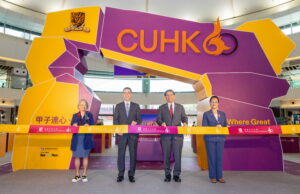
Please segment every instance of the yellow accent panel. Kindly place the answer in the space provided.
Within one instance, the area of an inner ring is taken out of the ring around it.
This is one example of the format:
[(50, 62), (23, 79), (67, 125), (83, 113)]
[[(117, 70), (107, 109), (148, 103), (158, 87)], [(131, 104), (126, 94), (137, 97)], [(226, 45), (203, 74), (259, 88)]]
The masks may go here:
[(229, 134), (228, 128), (226, 127), (178, 127), (178, 134), (212, 134), (216, 135), (221, 134)]
[(0, 127), (0, 133), (4, 132), (7, 133), (25, 133), (25, 134), (29, 132), (29, 125), (15, 125), (5, 124), (1, 124)]
[(67, 119), (66, 123), (59, 125), (70, 125), (71, 119), (73, 114), (77, 112), (77, 105), (79, 100), (78, 97), (79, 89), (77, 84), (64, 83), (60, 82), (56, 82), (50, 90), (49, 88), (49, 92), (34, 115), (32, 115), (33, 117), (31, 124), (52, 125), (48, 123), (46, 123), (40, 122), (40, 123), (35, 120), (36, 115), (37, 116), (46, 116), (53, 117), (51, 116), (59, 117), (63, 117)]
[[(94, 7), (85, 7), (55, 12), (48, 13), (46, 19), (45, 25), (43, 30), (42, 37), (51, 36), (59, 36), (63, 37), (67, 39), (81, 42), (95, 45), (96, 43), (98, 27), (99, 17), (100, 12), (101, 8), (98, 6)], [(71, 12), (84, 12), (85, 14), (85, 27), (90, 29), (90, 32), (79, 31), (75, 31), (65, 32), (65, 30), (64, 29), (71, 26)]]
[(34, 113), (42, 102), (42, 101), (49, 90), (55, 83), (55, 79), (53, 78), (43, 83), (39, 84), (27, 89), (20, 104), (20, 107), (18, 113), (18, 124), (31, 124), (31, 120), (34, 115)]
[(28, 147), (27, 147), (29, 140), (29, 134), (15, 134), (13, 147), (12, 158), (12, 165), (13, 171), (24, 169), (25, 165), (27, 151)]
[[(171, 74), (173, 75), (171, 76), (175, 76), (187, 78), (193, 82), (199, 80), (201, 75), (183, 70), (171, 67), (154, 62), (146, 60), (131, 56), (123, 54), (113, 51), (106, 49), (101, 49), (105, 57), (120, 61), (126, 62), (131, 64), (135, 64), (135, 65), (144, 67), (151, 70), (156, 70), (164, 73)], [(158, 75), (159, 77), (159, 72)]]
[(197, 158), (198, 166), (203, 170), (208, 170), (208, 160), (207, 156), (205, 140), (204, 141), (204, 136), (202, 135), (196, 135), (196, 139), (197, 155), (198, 157)]
[(263, 50), (277, 75), (281, 73), (281, 65), (288, 56), (292, 51), (296, 45), (295, 44), (291, 39), (287, 36), (269, 19), (265, 19), (261, 20), (253, 21), (245, 23), (240, 26), (236, 28), (236, 30), (243, 31), (253, 32), (258, 40)]
[[(59, 123), (59, 125), (69, 125), (73, 114), (77, 112), (78, 94), (78, 85), (74, 84), (57, 82), (53, 78), (52, 80), (35, 86), (26, 92), (20, 108), (19, 118), (22, 118), (21, 123), (30, 121), (31, 122), (26, 124), (39, 125), (46, 124), (43, 119), (42, 123), (36, 120), (36, 116), (47, 117), (51, 118), (56, 117), (65, 119), (65, 123)], [(13, 149), (13, 155), (12, 159), (13, 163), (13, 170), (26, 169), (68, 169), (71, 159), (70, 142), (72, 135), (70, 134), (27, 134), (25, 135), (17, 134), (15, 138), (15, 143)], [(49, 125), (53, 125), (55, 124), (47, 123)]]
[(209, 79), (207, 75), (208, 74), (205, 74), (201, 76), (200, 80), (204, 86), (206, 93), (207, 96), (212, 96), (212, 87)]
[(300, 131), (300, 125), (281, 125), (282, 134), (294, 134), (298, 133), (299, 135)]
[(33, 42), (28, 55), (26, 59), (26, 66), (30, 74), (31, 79), (34, 85), (44, 81), (46, 81), (54, 77), (52, 75), (48, 68), (52, 63), (66, 51), (66, 49), (63, 38), (35, 38)]
[(70, 161), (72, 154), (70, 150), (70, 146), (71, 142), (72, 134), (30, 134), (29, 139), (27, 161), (24, 169), (69, 169)]
[(70, 161), (72, 153), (70, 150), (70, 141), (73, 134), (16, 134), (15, 138), (14, 149), (12, 159), (13, 169), (14, 171), (22, 169), (69, 169)]
[(79, 131), (79, 133), (128, 133), (128, 126), (126, 125), (106, 125), (104, 126), (80, 126)]

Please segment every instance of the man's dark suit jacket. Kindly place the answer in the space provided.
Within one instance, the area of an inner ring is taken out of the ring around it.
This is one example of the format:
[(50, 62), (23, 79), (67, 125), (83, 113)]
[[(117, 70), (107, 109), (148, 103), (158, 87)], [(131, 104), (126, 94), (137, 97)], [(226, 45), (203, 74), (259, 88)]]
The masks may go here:
[[(133, 102), (130, 102), (130, 107), (128, 117), (126, 115), (126, 111), (125, 104), (126, 103), (122, 102), (118, 104), (117, 104), (114, 111), (113, 122), (114, 125), (131, 125), (132, 121), (138, 122), (137, 123), (137, 125), (140, 125), (142, 122), (141, 113), (140, 108), (138, 104)], [(122, 135), (126, 135), (128, 134), (124, 134)]]
[(188, 123), (188, 119), (186, 115), (184, 107), (180, 104), (176, 103), (174, 103), (173, 117), (171, 117), (168, 105), (168, 103), (161, 105), (159, 108), (158, 114), (156, 122), (159, 124), (157, 125), (162, 125), (163, 122), (165, 122), (167, 126), (181, 126), (181, 123)]

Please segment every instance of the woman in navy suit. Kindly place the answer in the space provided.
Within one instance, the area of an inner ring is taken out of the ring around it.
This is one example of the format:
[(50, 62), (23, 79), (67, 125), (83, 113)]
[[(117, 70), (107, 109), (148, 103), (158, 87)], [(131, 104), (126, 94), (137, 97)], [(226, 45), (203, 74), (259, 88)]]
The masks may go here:
[[(225, 181), (223, 177), (222, 168), (222, 161), (225, 139), (225, 135), (205, 135), (204, 137), (206, 145), (207, 154), (208, 160), (209, 173), (209, 177), (212, 183), (217, 183), (217, 181), (221, 183), (225, 183)], [(221, 127), (227, 127), (227, 121), (226, 116), (224, 112), (218, 110), (219, 102), (219, 98), (216, 96), (212, 96), (210, 99), (210, 104), (211, 110), (204, 113), (203, 117), (202, 126)]]
[[(87, 175), (88, 157), (90, 150), (94, 147), (92, 134), (84, 134), (74, 133), (72, 137), (71, 148), (75, 161), (76, 174), (75, 176), (72, 180), (72, 182), (77, 182), (81, 180), (83, 181), (81, 182), (88, 182)], [(72, 118), (71, 125), (74, 126), (82, 126), (95, 125), (94, 121), (93, 116), (90, 112), (87, 111), (89, 106), (87, 101), (85, 99), (81, 99), (78, 104), (78, 108), (79, 112), (75, 113)], [(83, 158), (83, 173), (81, 178), (79, 170), (80, 168), (80, 158)]]

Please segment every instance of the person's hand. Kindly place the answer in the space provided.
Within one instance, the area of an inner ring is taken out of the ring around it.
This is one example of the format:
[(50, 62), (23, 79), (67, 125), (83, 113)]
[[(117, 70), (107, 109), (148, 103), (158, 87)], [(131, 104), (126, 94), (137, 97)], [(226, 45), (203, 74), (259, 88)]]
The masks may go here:
[(216, 127), (222, 127), (219, 123)]
[(79, 126), (77, 125), (79, 124), (75, 123), (71, 126)]
[(124, 134), (122, 133), (116, 133), (121, 136)]
[(183, 127), (188, 127), (187, 123), (183, 123)]
[(131, 125), (136, 125), (138, 123), (136, 121), (132, 121)]
[(166, 123), (164, 121), (161, 126), (162, 126), (166, 127)]
[(87, 124), (83, 125), (86, 126), (90, 126)]

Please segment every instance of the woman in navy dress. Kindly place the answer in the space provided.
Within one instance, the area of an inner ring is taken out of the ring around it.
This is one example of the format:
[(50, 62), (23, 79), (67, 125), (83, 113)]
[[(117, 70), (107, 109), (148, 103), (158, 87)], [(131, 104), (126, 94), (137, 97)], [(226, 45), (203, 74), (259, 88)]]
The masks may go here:
[[(93, 142), (93, 138), (92, 134), (84, 134), (74, 133), (72, 137), (71, 147), (72, 153), (73, 151), (73, 156), (75, 159), (75, 164), (76, 174), (74, 178), (73, 177), (72, 182), (77, 182), (81, 180), (83, 181), (81, 182), (86, 182), (88, 181), (87, 176), (88, 156), (90, 151), (93, 147), (94, 146)], [(79, 112), (74, 114), (72, 118), (71, 125), (74, 126), (82, 126), (95, 125), (94, 121), (93, 116), (90, 112), (87, 111), (89, 106), (87, 101), (85, 99), (81, 99), (78, 104), (78, 108)], [(82, 178), (80, 175), (80, 158), (83, 158), (83, 171)]]
[[(205, 135), (204, 137), (206, 145), (207, 154), (208, 160), (209, 173), (209, 177), (212, 183), (217, 183), (217, 181), (221, 183), (225, 183), (225, 181), (223, 177), (222, 168), (222, 162), (223, 154), (225, 139), (225, 135)], [(218, 110), (219, 102), (219, 98), (216, 96), (212, 96), (210, 99), (210, 104), (211, 110), (204, 113), (202, 122), (202, 126), (221, 127), (227, 127), (227, 123), (226, 114), (223, 112)]]

